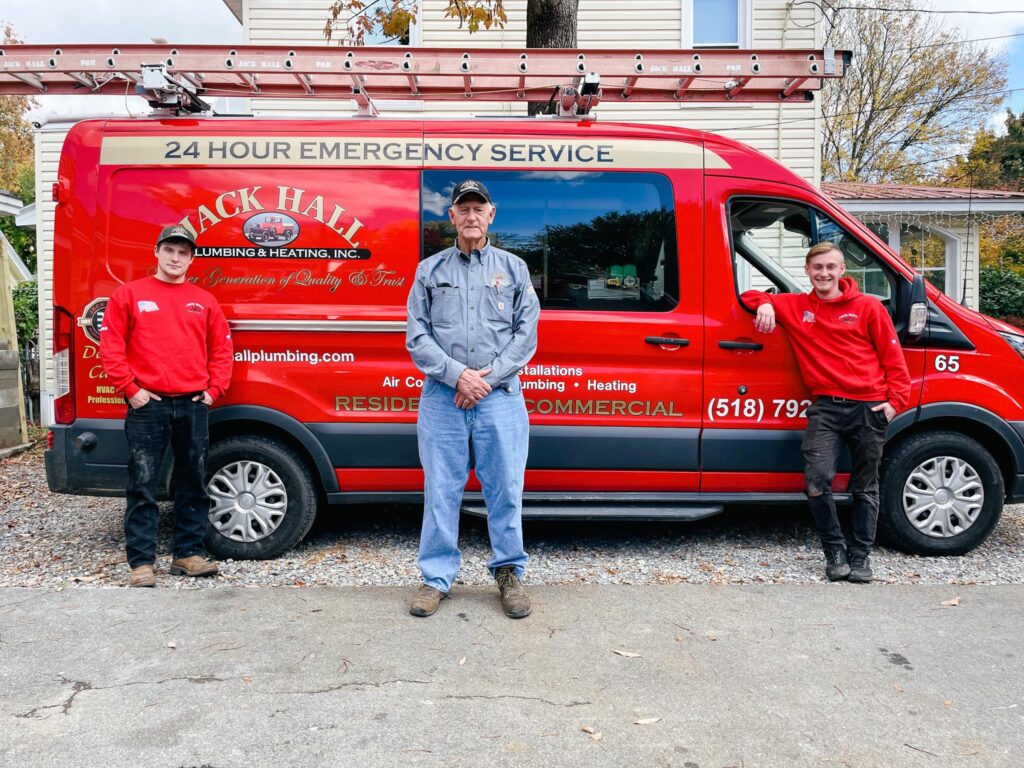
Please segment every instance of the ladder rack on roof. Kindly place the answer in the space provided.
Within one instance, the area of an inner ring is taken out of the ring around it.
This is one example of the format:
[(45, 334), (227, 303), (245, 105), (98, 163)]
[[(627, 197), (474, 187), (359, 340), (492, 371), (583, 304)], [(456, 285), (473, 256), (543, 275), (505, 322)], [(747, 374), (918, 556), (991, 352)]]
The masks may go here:
[(583, 116), (601, 101), (656, 102), (783, 102), (811, 100), (824, 78), (842, 77), (850, 61), (849, 51), (823, 50), (741, 50), (467, 49), (376, 47), (195, 46), (133, 45), (118, 46), (72, 45), (66, 46), (10, 45), (0, 49), (0, 95), (121, 95), (133, 88), (154, 106), (189, 113), (209, 110), (203, 97), (354, 99), (364, 112), (374, 114), (373, 100), (466, 101), (556, 101), (563, 116)]

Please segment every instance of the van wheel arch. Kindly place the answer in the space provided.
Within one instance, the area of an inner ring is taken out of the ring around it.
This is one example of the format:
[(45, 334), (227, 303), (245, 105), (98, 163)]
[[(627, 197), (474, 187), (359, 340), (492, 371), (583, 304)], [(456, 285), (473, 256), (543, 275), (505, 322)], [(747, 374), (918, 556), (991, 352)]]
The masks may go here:
[(306, 461), (318, 480), (321, 492), (331, 493), (339, 490), (337, 476), (327, 451), (319, 440), (305, 425), (284, 413), (264, 406), (248, 405), (230, 405), (213, 409), (210, 414), (210, 445), (233, 436), (248, 436), (265, 437), (279, 441), (289, 446)]

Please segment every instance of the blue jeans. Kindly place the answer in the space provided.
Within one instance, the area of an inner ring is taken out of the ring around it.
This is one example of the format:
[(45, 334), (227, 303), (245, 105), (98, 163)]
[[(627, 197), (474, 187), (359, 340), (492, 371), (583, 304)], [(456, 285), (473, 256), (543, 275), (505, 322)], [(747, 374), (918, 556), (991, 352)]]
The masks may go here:
[(417, 426), (419, 454), (425, 477), (425, 502), (418, 563), (425, 583), (443, 592), (449, 591), (461, 565), (461, 553), (458, 547), (459, 514), (470, 467), (470, 444), (488, 512), (488, 527), (493, 556), (486, 565), (493, 576), (497, 568), (512, 565), (521, 579), (528, 559), (523, 546), (521, 507), (528, 447), (529, 425), (524, 399), (517, 379), (505, 389), (497, 387), (474, 407), (464, 411), (454, 404), (455, 390), (428, 377), (425, 381), (419, 406)]
[(125, 420), (125, 430), (128, 446), (128, 481), (126, 495), (127, 506), (124, 522), (127, 560), (131, 568), (155, 562), (158, 519), (157, 485), (161, 463), (168, 446), (172, 447), (174, 459), (174, 509), (173, 558), (205, 555), (204, 538), (207, 532), (210, 504), (205, 485), (206, 462), (208, 439), (208, 407), (201, 402), (193, 402), (190, 395), (172, 397), (164, 395), (160, 401), (151, 400), (139, 409), (128, 408)]

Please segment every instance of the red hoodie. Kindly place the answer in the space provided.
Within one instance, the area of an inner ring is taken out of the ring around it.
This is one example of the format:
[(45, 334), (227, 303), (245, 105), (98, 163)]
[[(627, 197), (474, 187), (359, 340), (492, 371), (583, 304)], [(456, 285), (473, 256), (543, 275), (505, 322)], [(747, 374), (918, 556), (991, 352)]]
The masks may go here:
[(812, 292), (805, 294), (768, 294), (753, 290), (742, 293), (741, 301), (752, 310), (769, 302), (775, 310), (777, 323), (787, 331), (804, 381), (815, 396), (835, 396), (864, 401), (887, 401), (899, 412), (909, 403), (911, 381), (901, 347), (889, 314), (876, 298), (862, 294), (853, 278), (844, 277), (838, 282), (843, 295), (831, 300), (822, 300)]
[(229, 328), (221, 308), (212, 294), (188, 282), (168, 283), (151, 276), (121, 285), (111, 296), (103, 316), (100, 351), (101, 359), (110, 382), (119, 392), (130, 398), (143, 388), (158, 394), (179, 395), (206, 391), (215, 400), (222, 396), (229, 386), (233, 361), (233, 347)]

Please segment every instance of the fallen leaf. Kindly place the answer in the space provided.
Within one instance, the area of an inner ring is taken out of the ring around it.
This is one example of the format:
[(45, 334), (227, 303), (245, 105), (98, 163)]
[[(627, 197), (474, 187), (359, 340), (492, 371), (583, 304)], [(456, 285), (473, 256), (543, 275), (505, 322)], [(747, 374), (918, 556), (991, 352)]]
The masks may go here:
[(253, 678), (250, 676), (243, 676), (242, 679), (243, 683), (247, 684), (251, 684), (253, 682)]
[(460, 658), (458, 662), (459, 665), (462, 666), (466, 663), (466, 658), (465, 656), (461, 658)]
[(634, 721), (634, 724), (641, 725), (648, 725), (653, 724), (658, 722), (663, 718), (659, 717), (652, 717), (648, 718), (644, 718)]
[(683, 642), (684, 640), (685, 639), (681, 636), (677, 635), (673, 639), (677, 642)]
[(590, 735), (590, 737), (593, 741), (598, 742), (603, 739), (603, 732), (597, 732)]
[(961, 597), (958, 595), (953, 598), (941, 602), (942, 605), (947, 606), (959, 606)]
[(894, 684), (894, 687), (897, 691), (904, 692), (904, 690), (900, 685), (896, 684)]
[(712, 634), (707, 634), (707, 639), (712, 642), (717, 641), (717, 637), (716, 636)]
[(641, 656), (641, 654), (633, 652), (615, 649), (613, 652), (621, 656), (629, 658), (637, 658)]
[(944, 701), (944, 705), (946, 706), (950, 706), (953, 704), (953, 700), (951, 699), (947, 699)]
[(173, 650), (176, 649), (176, 643), (173, 641), (169, 641), (171, 642), (168, 642), (166, 647)]
[(598, 731), (592, 726), (583, 726), (580, 731), (590, 734), (594, 734)]

